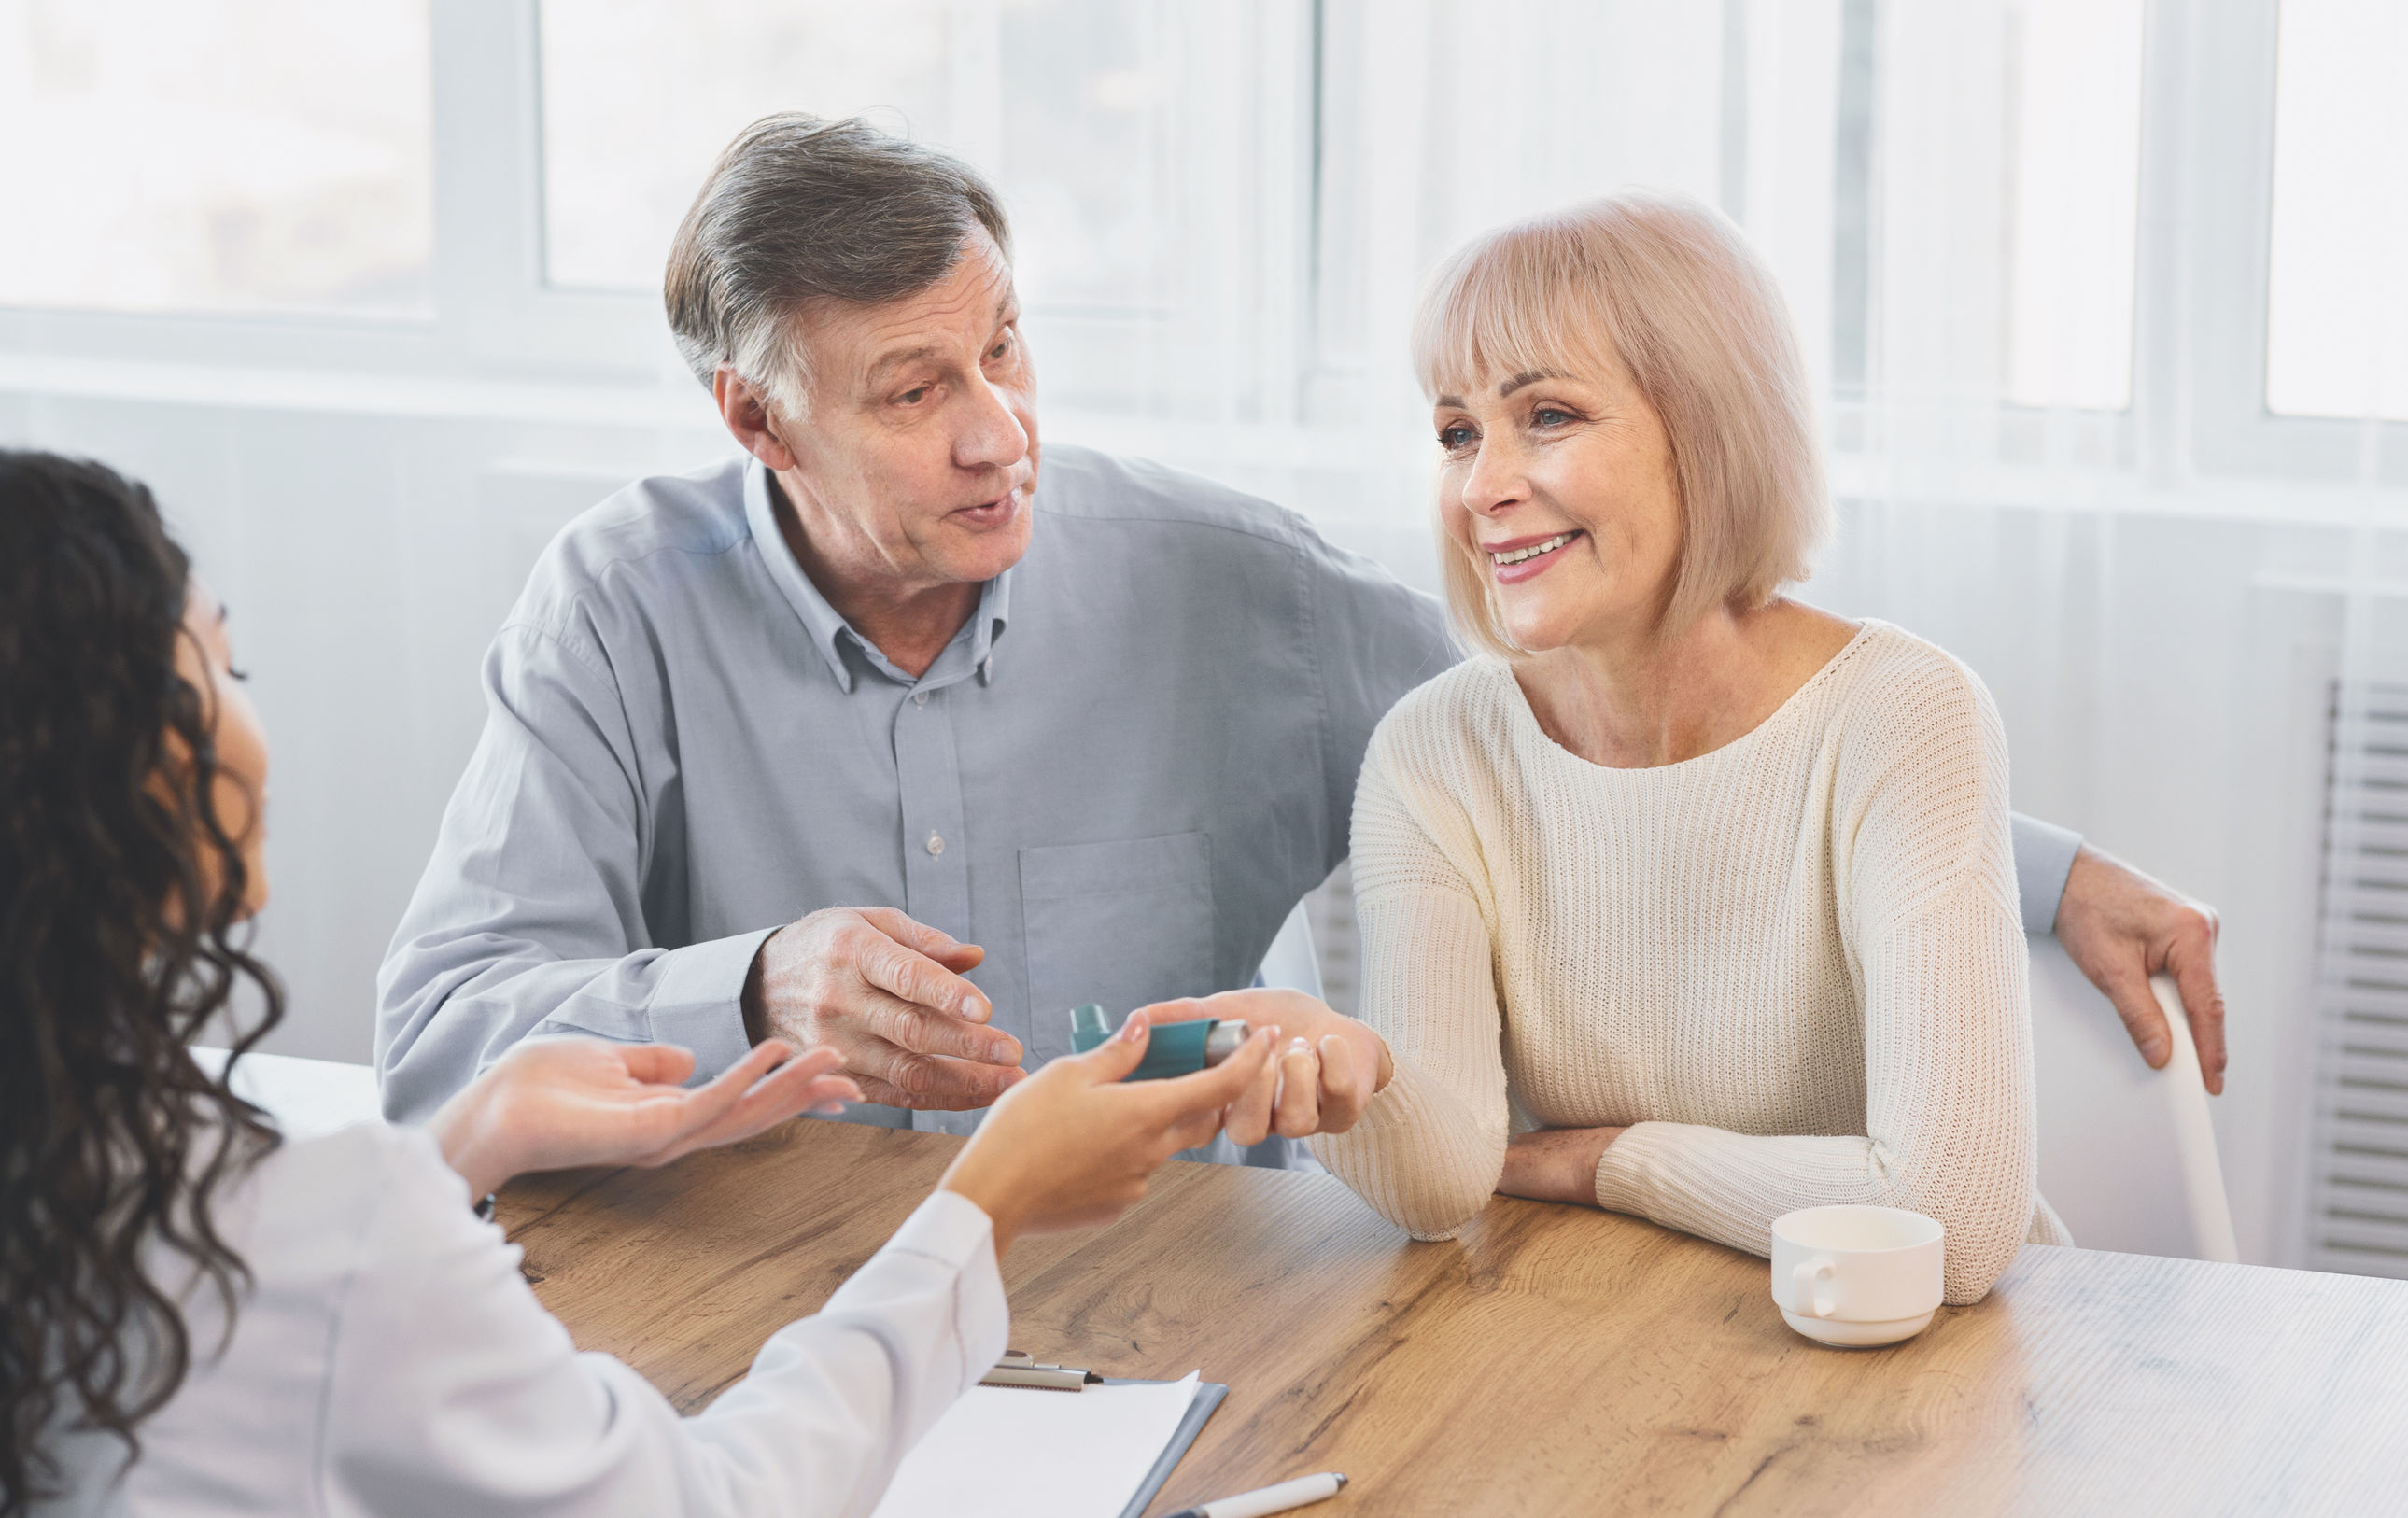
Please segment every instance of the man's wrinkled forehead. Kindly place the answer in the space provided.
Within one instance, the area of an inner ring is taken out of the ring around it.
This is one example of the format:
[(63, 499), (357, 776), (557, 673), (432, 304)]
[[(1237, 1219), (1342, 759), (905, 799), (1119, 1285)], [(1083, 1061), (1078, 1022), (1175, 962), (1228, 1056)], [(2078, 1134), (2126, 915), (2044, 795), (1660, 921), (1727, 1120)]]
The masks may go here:
[(896, 371), (920, 364), (949, 361), (982, 350), (993, 331), (1018, 317), (1018, 301), (1010, 269), (992, 241), (982, 236), (967, 245), (948, 276), (937, 285), (887, 303), (834, 313), (821, 326), (823, 339), (850, 351), (864, 383), (874, 386)]

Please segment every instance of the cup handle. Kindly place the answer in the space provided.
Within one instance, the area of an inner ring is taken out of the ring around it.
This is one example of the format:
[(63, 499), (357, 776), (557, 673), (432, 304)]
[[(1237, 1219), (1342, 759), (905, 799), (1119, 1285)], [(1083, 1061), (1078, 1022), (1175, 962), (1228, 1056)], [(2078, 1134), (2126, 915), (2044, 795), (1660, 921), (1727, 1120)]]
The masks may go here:
[(1831, 1280), (1836, 1272), (1833, 1261), (1827, 1255), (1799, 1262), (1792, 1271), (1793, 1283), (1799, 1299), (1816, 1319), (1828, 1319), (1837, 1311), (1835, 1297), (1813, 1289), (1818, 1283)]

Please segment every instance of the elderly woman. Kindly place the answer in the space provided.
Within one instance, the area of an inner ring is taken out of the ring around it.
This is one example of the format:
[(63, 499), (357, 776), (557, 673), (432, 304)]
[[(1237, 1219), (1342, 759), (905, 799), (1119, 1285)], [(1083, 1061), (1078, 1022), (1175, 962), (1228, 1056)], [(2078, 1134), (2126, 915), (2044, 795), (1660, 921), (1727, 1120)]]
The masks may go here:
[(1476, 656), (1402, 700), (1373, 737), (1355, 799), (1353, 854), (1364, 951), (1363, 1024), (1288, 1008), (1280, 1020), (1321, 1056), (1375, 1071), (1376, 1093), (1352, 1131), (1314, 1140), (1323, 1160), (1378, 1210), (1422, 1239), (1456, 1232), (1498, 1192), (1620, 1210), (1761, 1254), (1774, 1218), (1796, 1208), (1851, 1202), (1908, 1207), (1945, 1224), (1947, 1299), (1979, 1300), (2026, 1240), (2062, 1238), (2036, 1192), (2026, 954), (2009, 845), (2007, 747), (1991, 698), (1974, 675), (1942, 651), (1881, 622), (1852, 623), (1782, 597), (1828, 521), (1808, 387), (1775, 281), (1725, 218), (1684, 199), (1629, 193), (1506, 227), (1462, 250), (1437, 275), (1414, 326), (1414, 353), (1440, 450), (1440, 526), (1450, 605)]

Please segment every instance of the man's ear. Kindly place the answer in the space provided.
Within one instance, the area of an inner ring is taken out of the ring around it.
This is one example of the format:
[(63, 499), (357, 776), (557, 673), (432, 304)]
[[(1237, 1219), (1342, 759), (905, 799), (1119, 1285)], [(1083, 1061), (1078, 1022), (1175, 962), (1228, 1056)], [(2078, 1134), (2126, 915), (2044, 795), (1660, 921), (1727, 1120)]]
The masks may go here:
[(780, 435), (781, 422), (767, 396), (728, 365), (721, 364), (713, 373), (713, 397), (726, 428), (744, 449), (772, 471), (784, 471), (797, 466), (795, 454)]

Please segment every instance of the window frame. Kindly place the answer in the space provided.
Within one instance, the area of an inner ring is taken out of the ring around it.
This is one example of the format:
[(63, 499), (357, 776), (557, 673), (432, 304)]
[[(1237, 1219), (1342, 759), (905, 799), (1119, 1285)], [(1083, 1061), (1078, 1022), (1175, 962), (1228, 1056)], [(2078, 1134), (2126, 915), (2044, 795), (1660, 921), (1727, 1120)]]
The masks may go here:
[[(2145, 491), (2201, 479), (2396, 491), (2408, 460), (2408, 422), (2276, 415), (2265, 402), (2278, 0), (2150, 0), (2145, 22), (2131, 400), (2125, 410), (2046, 412), (2000, 401), (2000, 426), (2025, 437), (2106, 425), (2106, 455), (2084, 470), (2136, 471)], [(554, 287), (545, 278), (539, 0), (428, 0), (434, 215), (431, 318), (142, 312), (0, 306), (0, 351), (34, 359), (342, 371), (438, 378), (576, 380), (589, 385), (658, 388), (688, 385), (655, 294)], [(1234, 384), (1216, 419), (1125, 413), (1140, 427), (1259, 425), (1289, 437), (1281, 452), (1326, 433), (1335, 458), (1354, 451), (1359, 427), (1314, 422), (1311, 394), (1335, 360), (1320, 320), (1321, 292), (1351, 271), (1330, 265), (1326, 104), (1333, 61), (1324, 52), (1331, 0), (1262, 0), (1251, 65), (1264, 123), (1243, 164), (1265, 182), (1240, 352), (1220, 370)], [(1162, 316), (1133, 314), (1121, 322), (1067, 311), (1055, 318), (1073, 345), (1160, 337)], [(1851, 403), (1833, 394), (1834, 464), (1879, 460), (1842, 445)]]

